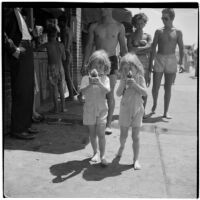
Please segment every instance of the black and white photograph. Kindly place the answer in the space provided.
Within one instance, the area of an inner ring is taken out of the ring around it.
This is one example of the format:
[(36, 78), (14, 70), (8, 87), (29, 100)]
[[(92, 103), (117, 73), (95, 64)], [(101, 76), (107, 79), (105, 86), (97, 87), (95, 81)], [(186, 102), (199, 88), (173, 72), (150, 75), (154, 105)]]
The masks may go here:
[(199, 66), (199, 2), (194, 2), (92, 2), (73, 2), (61, 1), (41, 2), (37, 1), (33, 2), (24, 1), (18, 2), (1, 1), (1, 5), (2, 99), (2, 188), (1, 198), (199, 198)]

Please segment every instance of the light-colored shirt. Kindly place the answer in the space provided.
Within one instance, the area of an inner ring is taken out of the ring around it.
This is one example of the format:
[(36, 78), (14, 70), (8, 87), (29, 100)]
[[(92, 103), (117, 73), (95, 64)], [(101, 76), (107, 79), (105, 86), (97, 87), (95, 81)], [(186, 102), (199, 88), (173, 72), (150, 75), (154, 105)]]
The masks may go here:
[(16, 15), (20, 31), (21, 31), (22, 35), (22, 40), (31, 40), (32, 38), (30, 34), (27, 26), (25, 21), (23, 17), (17, 8), (15, 8), (14, 11), (15, 11), (15, 15)]

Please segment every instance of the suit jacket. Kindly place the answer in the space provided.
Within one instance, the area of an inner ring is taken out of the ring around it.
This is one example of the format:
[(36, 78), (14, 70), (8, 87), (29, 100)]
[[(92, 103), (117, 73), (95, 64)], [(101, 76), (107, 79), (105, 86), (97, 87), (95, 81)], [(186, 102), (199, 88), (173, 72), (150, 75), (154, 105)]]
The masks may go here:
[(19, 27), (16, 15), (15, 16), (14, 8), (4, 8), (3, 14), (4, 16), (4, 30), (5, 44), (5, 48), (7, 52), (7, 53), (11, 54), (15, 52), (17, 47), (18, 47), (22, 39), (22, 34), (19, 28)]

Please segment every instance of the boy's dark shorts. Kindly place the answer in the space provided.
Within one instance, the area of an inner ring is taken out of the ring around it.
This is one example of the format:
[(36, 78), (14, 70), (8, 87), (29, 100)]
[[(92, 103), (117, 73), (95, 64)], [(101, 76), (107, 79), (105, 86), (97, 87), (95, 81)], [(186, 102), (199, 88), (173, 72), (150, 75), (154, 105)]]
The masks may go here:
[(116, 55), (112, 55), (114, 56), (109, 57), (110, 63), (111, 61), (111, 66), (110, 75), (115, 74), (115, 70), (118, 70), (118, 57)]

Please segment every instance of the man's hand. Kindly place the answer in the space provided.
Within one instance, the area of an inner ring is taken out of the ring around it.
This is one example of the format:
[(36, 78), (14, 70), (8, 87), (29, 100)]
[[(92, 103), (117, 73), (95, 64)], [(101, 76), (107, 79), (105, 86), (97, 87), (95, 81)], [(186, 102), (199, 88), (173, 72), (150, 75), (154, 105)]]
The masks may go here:
[(27, 50), (23, 47), (18, 47), (14, 53), (12, 54), (16, 59), (20, 59), (19, 58), (20, 53), (24, 52)]
[(23, 47), (19, 47), (20, 52), (25, 52), (27, 50)]
[(19, 59), (20, 51), (15, 51), (12, 55), (17, 59)]

